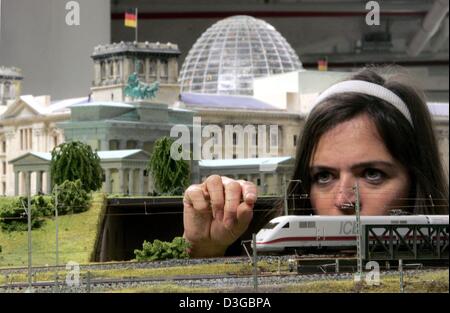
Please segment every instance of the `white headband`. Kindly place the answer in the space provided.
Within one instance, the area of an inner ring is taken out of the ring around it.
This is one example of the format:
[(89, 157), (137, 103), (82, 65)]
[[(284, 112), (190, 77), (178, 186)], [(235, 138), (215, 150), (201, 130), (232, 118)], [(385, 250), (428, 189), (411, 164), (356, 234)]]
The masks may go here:
[(347, 81), (341, 82), (334, 85), (329, 88), (322, 93), (320, 95), (315, 102), (315, 106), (316, 105), (332, 95), (342, 93), (349, 92), (360, 93), (376, 97), (385, 101), (389, 103), (399, 110), (402, 113), (412, 126), (413, 126), (412, 118), (408, 109), (406, 105), (399, 96), (394, 93), (388, 89), (384, 87), (377, 84), (359, 80), (349, 80)]

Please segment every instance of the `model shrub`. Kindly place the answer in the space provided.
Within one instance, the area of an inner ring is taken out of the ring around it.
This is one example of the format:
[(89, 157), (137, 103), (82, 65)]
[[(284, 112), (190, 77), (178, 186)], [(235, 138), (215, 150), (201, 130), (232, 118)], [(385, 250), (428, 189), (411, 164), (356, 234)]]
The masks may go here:
[(180, 237), (175, 237), (172, 242), (166, 242), (158, 240), (154, 240), (153, 243), (147, 242), (149, 241), (144, 241), (142, 250), (137, 249), (134, 251), (137, 261), (151, 261), (171, 259), (185, 259), (189, 257), (187, 250), (190, 246), (190, 245), (184, 238)]

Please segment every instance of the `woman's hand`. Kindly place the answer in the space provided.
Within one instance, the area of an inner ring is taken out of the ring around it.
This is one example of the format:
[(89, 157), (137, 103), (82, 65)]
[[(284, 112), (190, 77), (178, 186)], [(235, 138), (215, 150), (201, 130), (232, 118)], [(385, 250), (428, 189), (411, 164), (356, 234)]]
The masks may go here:
[(227, 248), (245, 232), (253, 216), (253, 207), (256, 201), (257, 195), (257, 188), (253, 183), (242, 180), (234, 180), (227, 177), (223, 177), (216, 175), (211, 175), (202, 184), (192, 185), (185, 191), (183, 203), (184, 203), (184, 233), (183, 237), (191, 244), (190, 255), (193, 257), (206, 257), (223, 256)]

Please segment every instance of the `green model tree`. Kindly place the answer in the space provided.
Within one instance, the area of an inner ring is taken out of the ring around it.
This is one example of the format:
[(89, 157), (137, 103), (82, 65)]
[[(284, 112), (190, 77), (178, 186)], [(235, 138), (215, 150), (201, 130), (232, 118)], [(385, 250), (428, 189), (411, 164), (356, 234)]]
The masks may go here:
[(188, 249), (192, 246), (184, 238), (180, 237), (175, 237), (172, 242), (167, 242), (161, 241), (157, 239), (152, 242), (154, 243), (144, 241), (142, 250), (137, 249), (133, 250), (137, 261), (153, 261), (171, 259), (185, 259), (189, 258)]
[(103, 173), (100, 164), (100, 159), (95, 151), (94, 153), (90, 146), (78, 141), (64, 143), (54, 148), (52, 152), (51, 169), (52, 181), (53, 185), (60, 185), (65, 181), (76, 181), (78, 178), (81, 182), (81, 187), (87, 192), (98, 190), (102, 185), (102, 181)]
[(177, 195), (181, 195), (189, 183), (189, 179), (190, 173), (188, 161), (182, 159), (178, 160), (171, 159), (170, 148), (174, 141), (174, 139), (167, 137), (162, 137), (156, 141), (148, 166), (148, 169), (154, 179), (156, 191), (160, 194)]

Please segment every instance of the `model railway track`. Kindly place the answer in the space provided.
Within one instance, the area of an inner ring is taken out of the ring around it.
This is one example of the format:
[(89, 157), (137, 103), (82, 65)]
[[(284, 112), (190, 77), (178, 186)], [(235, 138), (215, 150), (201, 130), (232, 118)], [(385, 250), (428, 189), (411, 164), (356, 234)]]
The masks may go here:
[[(249, 258), (245, 256), (239, 256), (237, 257), (223, 257), (200, 259), (202, 258), (192, 259), (168, 260), (164, 261), (140, 262), (127, 261), (121, 262), (94, 263), (86, 264), (80, 264), (80, 270), (86, 271), (103, 270), (126, 269), (145, 269), (169, 267), (202, 265), (209, 264), (241, 264), (249, 262)], [(66, 265), (62, 265), (56, 266), (53, 265), (49, 266), (32, 266), (32, 273), (66, 271)], [(286, 255), (276, 254), (278, 255), (261, 255), (257, 257), (260, 262), (261, 260), (277, 262), (278, 259), (287, 260), (293, 257), (298, 257), (295, 255), (284, 254)], [(28, 271), (28, 267), (12, 267), (8, 268), (0, 268), (0, 275), (27, 273)], [(313, 257), (316, 258), (320, 256), (312, 254), (301, 256), (307, 258)], [(344, 256), (346, 255), (334, 255), (333, 257)], [(328, 258), (331, 256), (323, 256)]]
[[(186, 266), (205, 264), (216, 264), (220, 263), (235, 264), (239, 264), (248, 261), (247, 257), (241, 256), (243, 257), (225, 257), (219, 258), (197, 259), (169, 260), (167, 261), (139, 262), (128, 261), (122, 262), (94, 263), (86, 264), (80, 264), (80, 270), (92, 271), (97, 270), (131, 269), (146, 269), (167, 267)], [(32, 273), (45, 272), (66, 271), (66, 265), (61, 265), (57, 266), (54, 265), (50, 266), (32, 266)], [(28, 271), (28, 267), (13, 267), (9, 268), (0, 268), (0, 275), (27, 273)]]
[[(88, 283), (91, 287), (113, 287), (117, 285), (121, 285), (157, 283), (165, 283), (189, 281), (198, 281), (219, 280), (233, 278), (250, 278), (254, 276), (250, 274), (226, 274), (224, 275), (186, 275), (166, 276), (154, 277), (132, 278), (119, 278), (115, 279), (107, 278), (98, 278), (89, 280), (89, 284), (85, 279), (79, 284), (85, 288)], [(67, 286), (64, 282), (46, 281), (44, 282), (33, 282), (31, 287), (36, 288), (45, 289), (57, 287), (62, 288)], [(0, 289), (7, 289), (24, 290), (29, 287), (29, 283), (11, 283), (13, 284), (1, 285)], [(282, 274), (258, 274), (258, 278), (271, 277), (282, 277), (293, 276), (296, 274), (290, 273), (286, 273)]]
[[(224, 275), (192, 275), (157, 277), (127, 278), (117, 278), (113, 279), (107, 278), (86, 279), (80, 280), (79, 286), (75, 287), (68, 286), (63, 282), (54, 283), (56, 281), (36, 282), (32, 284), (33, 291), (40, 292), (79, 292), (83, 293), (88, 292), (97, 292), (127, 288), (133, 288), (141, 286), (154, 286), (160, 284), (174, 284), (191, 287), (213, 287), (217, 288), (238, 287), (251, 287), (253, 282), (253, 275), (249, 274), (242, 275), (230, 274)], [(258, 284), (262, 286), (265, 285), (280, 285), (305, 282), (310, 281), (337, 280), (345, 280), (352, 279), (354, 272), (346, 273), (327, 273), (298, 275), (295, 273), (271, 274), (266, 274), (262, 273), (258, 274)], [(0, 286), (0, 292), (23, 292), (27, 290), (29, 286), (27, 283), (14, 283)], [(399, 271), (383, 271), (380, 275), (398, 275)], [(430, 270), (423, 270), (419, 271), (411, 270), (404, 273), (416, 273)]]
[[(188, 266), (211, 264), (240, 264), (251, 263), (249, 257), (243, 256), (238, 257), (224, 257), (218, 258), (196, 259), (173, 260), (146, 262), (113, 262), (105, 263), (79, 264), (81, 271), (123, 270), (130, 269), (151, 269), (171, 267)], [(312, 266), (322, 264), (326, 262), (330, 263), (338, 259), (341, 261), (348, 262), (355, 260), (355, 256), (348, 253), (343, 254), (327, 254), (323, 255), (311, 254), (299, 256), (297, 255), (262, 255), (258, 256), (258, 262), (263, 261), (271, 262), (275, 264), (280, 260), (287, 263), (290, 260), (294, 260), (307, 263)], [(42, 266), (32, 267), (32, 273), (57, 272), (62, 272), (67, 271), (65, 264), (58, 266)], [(404, 260), (411, 263), (419, 263), (426, 267), (432, 268), (435, 267), (448, 266), (448, 259), (446, 260), (422, 260), (414, 261)], [(6, 276), (13, 274), (28, 274), (28, 267), (14, 267), (12, 268), (4, 268), (0, 269), (0, 275)]]

